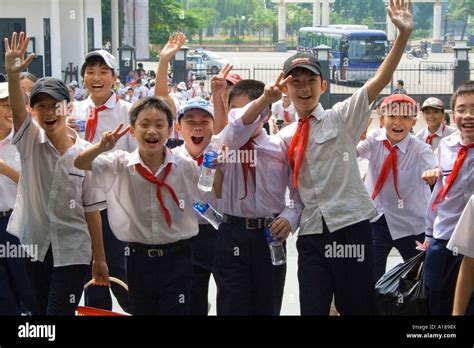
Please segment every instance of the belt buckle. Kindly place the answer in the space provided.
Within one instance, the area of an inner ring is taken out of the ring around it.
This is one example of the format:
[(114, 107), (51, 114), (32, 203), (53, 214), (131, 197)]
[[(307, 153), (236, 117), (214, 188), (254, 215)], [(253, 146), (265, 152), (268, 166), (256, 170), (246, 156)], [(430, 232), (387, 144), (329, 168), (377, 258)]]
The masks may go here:
[[(253, 230), (262, 228), (261, 225), (261, 220), (259, 219), (252, 219), (246, 218), (246, 229), (249, 230)], [(253, 224), (252, 221), (252, 220), (256, 220), (257, 221), (257, 225)]]
[(147, 253), (150, 258), (158, 257), (162, 257), (163, 255), (163, 250), (161, 249), (149, 249)]

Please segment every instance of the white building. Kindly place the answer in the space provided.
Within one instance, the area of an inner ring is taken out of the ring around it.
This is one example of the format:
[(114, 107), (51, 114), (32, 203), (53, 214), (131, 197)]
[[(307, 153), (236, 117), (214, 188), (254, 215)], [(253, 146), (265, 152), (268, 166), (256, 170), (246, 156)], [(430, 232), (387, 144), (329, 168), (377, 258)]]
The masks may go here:
[[(10, 35), (14, 31), (24, 31), (33, 39), (29, 51), (33, 51), (40, 57), (33, 62), (30, 71), (41, 76), (52, 76), (64, 80), (64, 72), (70, 63), (80, 70), (85, 54), (92, 49), (102, 47), (102, 34), (101, 1), (97, 0), (0, 0), (0, 39)], [(3, 42), (0, 46), (0, 72), (4, 72), (4, 49)]]

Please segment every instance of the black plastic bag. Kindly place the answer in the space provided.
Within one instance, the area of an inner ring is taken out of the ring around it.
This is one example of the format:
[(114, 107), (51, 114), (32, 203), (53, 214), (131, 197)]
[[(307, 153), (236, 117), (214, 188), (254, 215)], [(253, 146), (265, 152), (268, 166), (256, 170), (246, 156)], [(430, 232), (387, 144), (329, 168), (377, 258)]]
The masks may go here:
[(423, 269), (425, 254), (424, 250), (414, 257), (394, 267), (380, 278), (375, 285), (376, 304), (381, 315), (428, 315), (428, 296), (423, 279)]

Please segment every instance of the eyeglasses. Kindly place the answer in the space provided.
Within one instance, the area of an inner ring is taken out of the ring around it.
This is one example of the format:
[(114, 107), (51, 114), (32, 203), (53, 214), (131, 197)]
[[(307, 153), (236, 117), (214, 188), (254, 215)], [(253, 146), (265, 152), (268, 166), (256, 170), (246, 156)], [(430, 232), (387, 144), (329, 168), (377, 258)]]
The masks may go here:
[(474, 116), (474, 107), (470, 107), (472, 108), (465, 108), (455, 109), (455, 111), (458, 115), (465, 116), (469, 113), (472, 116)]

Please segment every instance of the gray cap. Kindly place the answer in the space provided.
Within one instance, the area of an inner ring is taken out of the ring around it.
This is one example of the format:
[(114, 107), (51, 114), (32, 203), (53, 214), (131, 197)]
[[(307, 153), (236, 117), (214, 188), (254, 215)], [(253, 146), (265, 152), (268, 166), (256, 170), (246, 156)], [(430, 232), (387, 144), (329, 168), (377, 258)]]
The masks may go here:
[(30, 107), (33, 107), (40, 93), (45, 93), (49, 95), (53, 98), (58, 101), (67, 100), (68, 104), (70, 101), (69, 91), (64, 82), (56, 78), (50, 77), (46, 77), (38, 80), (33, 86), (30, 97)]
[(107, 51), (105, 50), (95, 50), (97, 51), (92, 51), (88, 53), (85, 57), (85, 61), (86, 60), (90, 57), (94, 56), (98, 56), (102, 58), (108, 67), (114, 70), (114, 73), (117, 73), (118, 67), (117, 62), (114, 56)]

